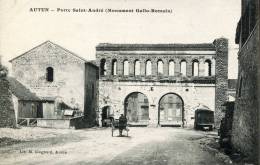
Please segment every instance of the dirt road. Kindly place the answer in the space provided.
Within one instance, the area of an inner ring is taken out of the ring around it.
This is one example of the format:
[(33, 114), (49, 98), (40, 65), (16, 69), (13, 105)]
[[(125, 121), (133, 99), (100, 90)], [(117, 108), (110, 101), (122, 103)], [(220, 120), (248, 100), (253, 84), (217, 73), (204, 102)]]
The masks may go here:
[(199, 141), (203, 139), (206, 135), (206, 133), (182, 128), (130, 128), (129, 137), (111, 137), (111, 130), (108, 128), (103, 129), (97, 128), (78, 130), (46, 129), (37, 128), (24, 128), (15, 133), (9, 133), (5, 130), (0, 130), (0, 137), (7, 136), (19, 136), (19, 133), (27, 137), (19, 137), (26, 142), (23, 142), (7, 146), (2, 146), (0, 149), (0, 164), (6, 165), (9, 164), (49, 164), (107, 164), (116, 165), (129, 164), (136, 165), (140, 164), (169, 165), (188, 164), (196, 165), (203, 164), (207, 165), (216, 164), (224, 164), (223, 162), (199, 145)]

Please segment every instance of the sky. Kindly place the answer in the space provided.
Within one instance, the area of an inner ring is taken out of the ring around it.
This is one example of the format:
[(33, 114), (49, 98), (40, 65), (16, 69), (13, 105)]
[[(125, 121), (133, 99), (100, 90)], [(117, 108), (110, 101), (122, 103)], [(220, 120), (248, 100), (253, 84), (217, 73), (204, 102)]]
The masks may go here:
[[(95, 60), (95, 47), (100, 43), (212, 43), (216, 38), (223, 37), (229, 39), (229, 78), (237, 78), (237, 57), (238, 45), (234, 44), (236, 27), (240, 17), (241, 0), (90, 0), (7, 0), (0, 0), (0, 54), (2, 57), (2, 63), (10, 68), (9, 60), (48, 40), (49, 40), (89, 60)], [(165, 9), (172, 10), (172, 13), (106, 13), (72, 12), (72, 8), (91, 9)], [(48, 8), (54, 11), (46, 12), (31, 12), (29, 8)], [(58, 12), (56, 8), (65, 9), (71, 9), (71, 12)]]

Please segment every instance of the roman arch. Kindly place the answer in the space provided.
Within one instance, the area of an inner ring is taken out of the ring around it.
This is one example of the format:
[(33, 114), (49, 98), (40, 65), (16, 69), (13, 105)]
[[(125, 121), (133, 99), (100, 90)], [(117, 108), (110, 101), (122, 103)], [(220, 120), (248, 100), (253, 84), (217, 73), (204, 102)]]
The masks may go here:
[(175, 93), (167, 93), (160, 98), (158, 108), (158, 124), (161, 125), (170, 125), (183, 126), (184, 120), (184, 102), (182, 98), (182, 97)]
[[(99, 95), (99, 113), (104, 105), (110, 105), (115, 113), (115, 118), (119, 117), (119, 115), (123, 113), (127, 115), (132, 123), (157, 126), (160, 125), (193, 125), (194, 112), (194, 107), (201, 105), (205, 105), (215, 111), (215, 120), (218, 125), (222, 116), (222, 105), (226, 100), (227, 78), (227, 39), (220, 38), (211, 43), (189, 44), (113, 44), (107, 43), (99, 44), (96, 48), (96, 63), (100, 68)], [(140, 103), (138, 101), (142, 96), (146, 96), (146, 102)]]

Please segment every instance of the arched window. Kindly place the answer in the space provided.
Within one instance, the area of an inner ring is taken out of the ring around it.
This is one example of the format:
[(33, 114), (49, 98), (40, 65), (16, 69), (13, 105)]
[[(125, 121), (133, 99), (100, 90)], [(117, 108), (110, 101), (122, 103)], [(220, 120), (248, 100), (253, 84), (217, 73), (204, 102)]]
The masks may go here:
[(163, 75), (163, 61), (162, 60), (158, 60), (157, 65), (157, 74), (159, 75)]
[(151, 60), (147, 60), (146, 62), (146, 66), (145, 73), (148, 77), (149, 74), (150, 76), (151, 74), (152, 70), (151, 72), (152, 66), (151, 68), (152, 65)]
[(101, 76), (106, 75), (107, 66), (106, 65), (106, 60), (104, 59), (103, 58), (100, 62), (100, 75), (103, 75)]
[(175, 73), (174, 66), (174, 61), (170, 60), (172, 61), (169, 61), (169, 76), (174, 76), (174, 71)]
[(199, 61), (197, 60), (193, 60), (192, 65), (192, 76), (198, 76), (199, 74)]
[(206, 60), (205, 63), (205, 76), (211, 76), (211, 61), (210, 60)]
[(125, 60), (123, 63), (123, 75), (129, 75), (129, 64), (128, 60)]
[(136, 60), (134, 64), (134, 75), (140, 75), (140, 61), (138, 60)]
[(54, 71), (52, 67), (48, 67), (46, 70), (46, 80), (49, 82), (53, 82), (54, 78)]
[(181, 75), (186, 76), (186, 66), (187, 62), (184, 60), (183, 59), (180, 63), (181, 69), (180, 67), (180, 71)]
[(117, 61), (118, 60), (114, 59), (112, 61), (112, 75), (117, 75)]

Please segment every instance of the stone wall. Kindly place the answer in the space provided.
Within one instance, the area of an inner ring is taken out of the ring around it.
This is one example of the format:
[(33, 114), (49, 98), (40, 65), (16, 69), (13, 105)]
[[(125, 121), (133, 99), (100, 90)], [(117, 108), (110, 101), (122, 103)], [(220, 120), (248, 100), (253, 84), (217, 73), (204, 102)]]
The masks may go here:
[[(149, 104), (149, 125), (157, 125), (158, 121), (159, 101), (165, 94), (172, 93), (179, 95), (182, 99), (184, 103), (184, 118), (186, 122), (184, 126), (193, 127), (194, 121), (194, 112), (199, 105), (203, 105), (208, 107), (212, 110), (214, 110), (215, 104), (215, 84), (193, 84), (187, 83), (183, 84), (179, 83), (162, 83), (156, 82), (152, 83), (146, 82), (147, 83), (137, 82), (121, 82), (99, 81), (99, 111), (102, 112), (102, 107), (110, 106), (114, 113), (117, 119), (121, 113), (124, 113), (124, 105), (126, 97), (130, 94), (134, 92), (139, 92), (147, 96)], [(99, 116), (100, 121), (102, 116)]]
[[(10, 92), (10, 88), (9, 83), (6, 79), (2, 77), (2, 79), (0, 76), (0, 127), (15, 127), (16, 125), (15, 113), (12, 100), (12, 95)], [(1, 68), (1, 63), (0, 66)]]
[(238, 54), (239, 66), (239, 71), (236, 98), (236, 102), (233, 121), (232, 138), (232, 143), (235, 149), (250, 157), (253, 160), (260, 156), (257, 153), (257, 146), (259, 141), (258, 134), (259, 130), (258, 126), (257, 117), (259, 113), (257, 90), (257, 86), (259, 85), (259, 79), (257, 79), (257, 74), (259, 71), (259, 65), (257, 65), (257, 61), (259, 61), (259, 52), (257, 52), (259, 44), (259, 25), (254, 30), (250, 36), (247, 41), (240, 50)]
[(85, 67), (85, 94), (84, 98), (85, 98), (84, 116), (86, 116), (87, 122), (90, 126), (97, 124), (96, 122), (97, 116), (96, 112), (98, 111), (98, 67), (92, 64), (88, 63), (87, 63)]
[(215, 125), (218, 129), (219, 128), (221, 119), (225, 116), (224, 115), (222, 112), (223, 106), (222, 106), (227, 100), (228, 80), (228, 40), (224, 38), (220, 38), (215, 40), (214, 43), (216, 50), (216, 64), (215, 69), (216, 73), (216, 90), (215, 95), (216, 93), (215, 100), (216, 98), (215, 103), (216, 104), (215, 111)]

